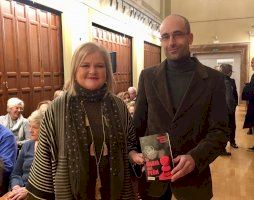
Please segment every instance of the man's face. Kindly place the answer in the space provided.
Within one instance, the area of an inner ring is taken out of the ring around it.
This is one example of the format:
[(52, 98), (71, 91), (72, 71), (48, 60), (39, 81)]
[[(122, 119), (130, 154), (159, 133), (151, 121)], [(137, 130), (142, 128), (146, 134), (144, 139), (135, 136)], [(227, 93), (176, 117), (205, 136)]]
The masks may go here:
[(189, 55), (189, 45), (192, 44), (193, 38), (193, 37), (192, 33), (187, 33), (185, 26), (185, 23), (183, 19), (177, 16), (168, 16), (163, 22), (160, 28), (161, 42), (161, 44), (164, 50), (165, 54), (166, 57), (170, 60), (178, 60), (184, 57)]

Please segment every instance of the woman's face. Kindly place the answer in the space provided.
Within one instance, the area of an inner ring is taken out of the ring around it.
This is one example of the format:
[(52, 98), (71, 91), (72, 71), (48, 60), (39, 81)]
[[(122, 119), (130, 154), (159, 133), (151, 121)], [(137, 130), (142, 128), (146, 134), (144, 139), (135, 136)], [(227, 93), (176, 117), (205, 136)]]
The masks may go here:
[(106, 66), (105, 61), (103, 57), (100, 52), (96, 52), (86, 56), (79, 67), (77, 69), (76, 76), (76, 80), (79, 84), (81, 86), (86, 89), (91, 90), (96, 90), (102, 87), (106, 81)]
[(9, 113), (12, 120), (16, 120), (20, 117), (22, 110), (23, 112), (23, 107), (21, 105), (17, 105), (15, 106), (14, 106), (9, 109)]
[(126, 104), (127, 103), (130, 101), (130, 95), (127, 93), (126, 93), (123, 98), (123, 100)]
[(39, 130), (40, 126), (36, 123), (32, 122), (29, 122), (29, 131), (31, 135), (31, 139), (37, 141), (38, 139), (39, 134)]

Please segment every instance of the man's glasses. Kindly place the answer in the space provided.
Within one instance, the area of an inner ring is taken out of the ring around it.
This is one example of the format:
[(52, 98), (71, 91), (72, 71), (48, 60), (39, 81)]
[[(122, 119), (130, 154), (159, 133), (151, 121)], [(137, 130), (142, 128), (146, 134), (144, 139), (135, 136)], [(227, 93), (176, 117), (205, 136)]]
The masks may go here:
[(186, 36), (184, 35), (188, 35), (189, 33), (182, 32), (180, 31), (176, 31), (178, 32), (174, 32), (170, 34), (171, 33), (166, 33), (161, 35), (160, 41), (163, 42), (170, 40), (171, 37), (173, 40), (177, 40), (182, 39)]

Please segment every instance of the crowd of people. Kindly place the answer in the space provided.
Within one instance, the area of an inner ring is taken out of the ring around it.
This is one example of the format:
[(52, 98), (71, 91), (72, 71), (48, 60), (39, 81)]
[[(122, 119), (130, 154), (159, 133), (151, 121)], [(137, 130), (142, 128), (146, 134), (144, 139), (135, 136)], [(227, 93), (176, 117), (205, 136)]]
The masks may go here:
[[(22, 112), (25, 108), (24, 102), (18, 98), (10, 98), (7, 102), (7, 114), (0, 117), (0, 194), (3, 199), (33, 199), (120, 200), (142, 199), (147, 200), (170, 200), (173, 193), (176, 199), (211, 199), (213, 195), (211, 174), (209, 165), (220, 155), (225, 155), (225, 148), (228, 140), (233, 148), (238, 148), (235, 139), (235, 111), (238, 101), (235, 83), (230, 77), (232, 73), (232, 66), (225, 64), (219, 67), (220, 72), (203, 65), (194, 57), (190, 57), (190, 46), (193, 40), (189, 22), (185, 17), (178, 15), (169, 15), (163, 21), (160, 27), (161, 45), (164, 50), (166, 59), (158, 65), (143, 70), (139, 78), (138, 89), (129, 86), (128, 90), (114, 95), (113, 90), (113, 76), (109, 54), (104, 47), (92, 42), (85, 43), (76, 49), (72, 58), (71, 67), (71, 78), (65, 85), (63, 90), (55, 91), (54, 100), (40, 102), (37, 108), (27, 119), (22, 116)], [(133, 165), (140, 166), (145, 165), (145, 160), (140, 148), (138, 138), (143, 136), (161, 133), (169, 133), (173, 157), (174, 167), (171, 172), (172, 177), (170, 182), (147, 181), (145, 175), (133, 180)], [(253, 76), (244, 94), (244, 99), (249, 101), (248, 109), (253, 107), (252, 101), (253, 95)], [(248, 128), (252, 128), (254, 124), (248, 121)]]

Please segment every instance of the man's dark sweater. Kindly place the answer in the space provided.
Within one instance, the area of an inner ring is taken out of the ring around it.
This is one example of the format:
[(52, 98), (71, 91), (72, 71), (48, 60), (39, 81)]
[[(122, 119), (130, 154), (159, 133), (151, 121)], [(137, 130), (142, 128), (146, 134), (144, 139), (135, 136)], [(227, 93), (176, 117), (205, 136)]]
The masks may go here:
[(185, 57), (185, 58), (175, 61), (169, 60), (168, 58), (167, 63), (167, 71), (166, 76), (167, 74), (167, 80), (168, 88), (172, 103), (174, 109), (174, 113), (175, 113), (181, 103), (182, 100), (189, 86), (191, 80), (194, 74), (194, 72), (196, 64), (190, 57)]

